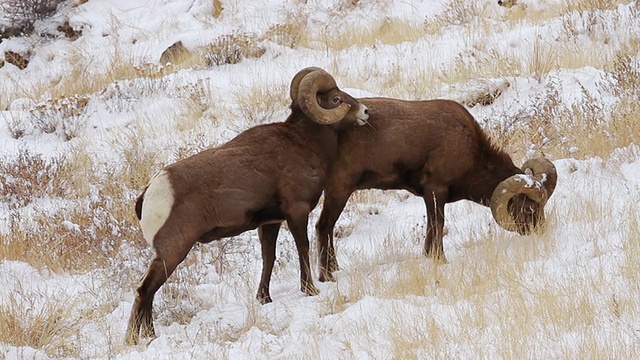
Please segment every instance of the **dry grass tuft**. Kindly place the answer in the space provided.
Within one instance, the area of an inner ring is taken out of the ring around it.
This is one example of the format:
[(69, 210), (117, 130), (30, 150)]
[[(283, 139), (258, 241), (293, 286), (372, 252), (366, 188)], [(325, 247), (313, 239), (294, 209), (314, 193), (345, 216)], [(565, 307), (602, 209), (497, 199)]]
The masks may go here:
[[(50, 297), (44, 294), (24, 292), (12, 292), (0, 308), (0, 343), (10, 344), (16, 346), (25, 346), (37, 349), (42, 349), (48, 356), (65, 358), (80, 356), (78, 349), (72, 340), (76, 338), (82, 321), (81, 317), (72, 313), (73, 308), (69, 305), (75, 300), (64, 296)], [(44, 304), (38, 303), (45, 298)]]
[(568, 0), (566, 3), (566, 12), (576, 11), (581, 12), (599, 10), (612, 10), (616, 9), (619, 4), (626, 4), (630, 2), (629, 0)]
[(180, 131), (192, 130), (202, 119), (208, 117), (207, 113), (213, 108), (217, 107), (216, 100), (215, 102), (216, 96), (211, 90), (208, 82), (198, 79), (196, 82), (179, 87), (173, 90), (175, 98), (181, 99), (184, 103), (188, 113), (181, 117), (181, 122), (177, 125)]
[(283, 111), (289, 103), (288, 95), (288, 87), (282, 84), (266, 86), (257, 82), (254, 86), (242, 90), (233, 94), (234, 101), (237, 106), (232, 112), (235, 119), (241, 119), (238, 130), (243, 129), (260, 124), (276, 121), (283, 121), (284, 119), (276, 119), (275, 116), (278, 112)]
[(361, 35), (364, 42), (362, 45), (375, 45), (376, 43), (389, 44), (397, 44), (408, 41), (415, 41), (423, 37), (426, 33), (425, 29), (418, 24), (397, 20), (392, 20), (388, 18), (378, 24), (368, 32)]
[[(156, 79), (164, 77), (171, 73), (175, 71), (174, 68), (175, 68), (174, 63), (168, 63), (164, 65), (159, 64), (155, 63), (144, 63), (140, 65), (132, 66), (136, 74), (136, 77), (143, 78)], [(183, 61), (179, 63), (185, 63)]]
[(321, 48), (325, 50), (340, 51), (348, 48), (354, 45), (353, 39), (358, 38), (357, 45), (361, 47), (372, 47), (381, 44), (398, 44), (409, 41), (410, 42), (418, 40), (427, 33), (424, 27), (419, 24), (396, 19), (385, 18), (372, 24), (372, 26), (361, 29), (350, 29), (348, 34), (336, 35), (336, 29), (331, 27), (324, 28), (318, 35), (308, 37), (306, 45), (312, 48)]
[(550, 71), (557, 68), (557, 55), (555, 52), (555, 44), (549, 44), (538, 34), (536, 34), (534, 39), (532, 51), (530, 55), (526, 60), (526, 64), (529, 74), (540, 83), (544, 80)]
[[(120, 174), (112, 174), (115, 178), (109, 179), (99, 172), (86, 173), (94, 165), (84, 152), (76, 149), (63, 156), (46, 159), (22, 149), (16, 158), (2, 163), (3, 180), (0, 187), (0, 199), (8, 205), (7, 220), (9, 233), (0, 235), (0, 258), (27, 262), (39, 269), (49, 269), (56, 272), (72, 270), (82, 271), (108, 266), (125, 238), (135, 238), (136, 230), (133, 226), (133, 203), (121, 201), (123, 193), (127, 192), (127, 183), (122, 183)], [(32, 205), (43, 201), (53, 202), (49, 210)]]
[(307, 38), (308, 35), (305, 22), (298, 20), (292, 19), (284, 23), (277, 24), (270, 27), (266, 32), (264, 36), (264, 40), (268, 40), (287, 47), (293, 48), (308, 41)]
[(122, 132), (122, 136), (112, 143), (113, 150), (121, 154), (122, 160), (122, 168), (111, 174), (114, 178), (120, 176), (120, 182), (131, 189), (143, 189), (159, 169), (161, 165), (158, 157), (158, 153), (145, 144), (145, 138), (139, 134), (143, 133), (140, 128), (135, 126)]
[(432, 18), (425, 19), (423, 26), (426, 33), (434, 35), (441, 35), (449, 27), (453, 25), (463, 26), (472, 22), (481, 17), (484, 11), (484, 7), (481, 2), (477, 2), (467, 3), (454, 0), (450, 0), (446, 3), (444, 11), (436, 15)]

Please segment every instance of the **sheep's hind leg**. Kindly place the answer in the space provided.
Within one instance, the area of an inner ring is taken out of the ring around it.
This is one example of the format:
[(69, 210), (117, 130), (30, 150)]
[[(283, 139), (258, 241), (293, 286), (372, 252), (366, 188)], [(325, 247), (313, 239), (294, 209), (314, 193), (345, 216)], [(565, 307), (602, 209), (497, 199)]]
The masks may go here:
[[(177, 267), (184, 259), (195, 241), (188, 246), (182, 248), (170, 247), (163, 247), (155, 246), (156, 250), (156, 256), (151, 263), (147, 272), (136, 291), (136, 297), (133, 304), (125, 338), (126, 344), (137, 344), (141, 335), (143, 338), (156, 338), (153, 322), (152, 312), (153, 306), (153, 301), (155, 294)], [(180, 242), (175, 240), (174, 244)]]
[(127, 344), (137, 344), (140, 336), (154, 338), (156, 337), (153, 323), (152, 314), (153, 300), (155, 293), (167, 279), (159, 269), (162, 267), (162, 260), (156, 257), (150, 265), (146, 275), (137, 289), (137, 294), (133, 304), (126, 335), (125, 340)]
[(261, 244), (262, 258), (263, 265), (261, 278), (256, 298), (262, 304), (270, 303), (272, 300), (270, 295), (269, 286), (276, 255), (276, 243), (281, 223), (263, 225), (258, 228), (258, 232)]

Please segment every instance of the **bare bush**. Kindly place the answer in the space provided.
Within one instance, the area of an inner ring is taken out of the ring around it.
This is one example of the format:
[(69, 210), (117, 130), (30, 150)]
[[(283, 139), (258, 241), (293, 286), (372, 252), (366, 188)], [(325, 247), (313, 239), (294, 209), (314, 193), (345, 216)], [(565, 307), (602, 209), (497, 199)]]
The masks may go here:
[(215, 41), (205, 47), (205, 58), (208, 66), (212, 66), (228, 64), (235, 64), (246, 58), (260, 58), (267, 50), (258, 44), (258, 38), (253, 34), (247, 34), (239, 33), (237, 34), (223, 35), (214, 40)]
[(0, 162), (0, 200), (8, 202), (10, 206), (20, 207), (26, 205), (36, 198), (48, 196), (56, 196), (61, 197), (67, 195), (69, 191), (69, 185), (66, 180), (61, 174), (68, 172), (69, 165), (64, 158), (57, 158), (49, 160), (44, 158), (38, 154), (33, 154), (26, 150), (20, 150), (16, 159), (10, 160), (6, 160)]
[(640, 92), (640, 63), (634, 55), (633, 57), (633, 49), (627, 48), (623, 48), (617, 53), (614, 61), (613, 68), (610, 73), (615, 85), (605, 88), (617, 96), (624, 99), (628, 97), (635, 98)]
[(86, 123), (87, 119), (86, 108), (90, 98), (76, 95), (70, 97), (63, 97), (46, 101), (37, 105), (33, 111), (31, 112), (35, 119), (36, 128), (40, 130), (44, 133), (58, 133), (66, 142), (77, 136)]
[(58, 5), (64, 0), (5, 0), (0, 3), (0, 9), (2, 10), (4, 22), (11, 25), (1, 29), (0, 38), (4, 38), (31, 31), (35, 22), (48, 17), (54, 14)]

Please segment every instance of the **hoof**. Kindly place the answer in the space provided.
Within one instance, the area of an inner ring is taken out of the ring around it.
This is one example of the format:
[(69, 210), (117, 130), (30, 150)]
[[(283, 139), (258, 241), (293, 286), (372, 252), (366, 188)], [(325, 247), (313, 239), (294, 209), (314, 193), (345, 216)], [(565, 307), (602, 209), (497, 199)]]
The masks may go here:
[(443, 264), (447, 264), (448, 262), (445, 255), (443, 253), (435, 255), (431, 254), (432, 253), (425, 252), (424, 256), (425, 255), (428, 258), (432, 258), (435, 264), (436, 263), (438, 265)]
[(314, 296), (319, 294), (319, 290), (313, 285), (311, 284), (301, 289), (303, 293), (304, 293), (309, 296)]
[(143, 330), (141, 335), (136, 334), (134, 333), (130, 333), (126, 334), (125, 339), (125, 344), (131, 346), (140, 344), (140, 338), (144, 339), (148, 339), (147, 345), (157, 338), (155, 332), (152, 328), (151, 330), (144, 331)]
[(448, 264), (448, 260), (443, 256), (439, 256), (441, 257), (434, 257), (433, 259), (435, 264), (439, 265)]
[(330, 273), (332, 273), (340, 270), (338, 263), (334, 260), (329, 262), (327, 268)]
[(259, 301), (261, 305), (266, 305), (264, 304), (272, 303), (272, 299), (269, 297), (265, 297), (267, 298), (258, 298), (258, 302)]
[(127, 334), (124, 341), (125, 345), (131, 346), (133, 345), (137, 345), (139, 341), (139, 336), (138, 336), (131, 334)]
[(334, 282), (336, 281), (331, 271), (323, 270), (321, 270), (319, 277), (319, 281), (322, 282)]
[(261, 303), (259, 304), (264, 305), (272, 302), (272, 300), (269, 293), (267, 292), (258, 292), (256, 299)]

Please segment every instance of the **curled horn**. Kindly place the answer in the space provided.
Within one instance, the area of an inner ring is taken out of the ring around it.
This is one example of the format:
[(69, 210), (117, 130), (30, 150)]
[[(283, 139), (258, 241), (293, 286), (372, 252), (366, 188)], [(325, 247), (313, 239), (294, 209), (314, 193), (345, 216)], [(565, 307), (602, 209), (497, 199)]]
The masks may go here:
[(521, 169), (526, 173), (529, 173), (544, 186), (547, 192), (547, 198), (551, 197), (555, 189), (557, 182), (557, 170), (551, 161), (543, 157), (531, 159), (525, 162)]
[[(345, 117), (350, 108), (349, 104), (343, 103), (332, 109), (325, 109), (320, 106), (317, 99), (318, 92), (325, 92), (337, 88), (334, 78), (327, 72), (319, 68), (315, 68), (302, 77), (298, 86), (297, 102), (304, 113), (312, 120), (320, 124), (330, 124), (337, 123)], [(295, 82), (292, 81), (292, 88)], [(309, 68), (301, 70), (305, 71)]]
[(511, 199), (519, 195), (524, 195), (537, 204), (536, 215), (541, 224), (544, 220), (544, 206), (554, 190), (557, 182), (557, 172), (555, 167), (550, 161), (545, 158), (538, 158), (527, 161), (522, 168), (525, 174), (520, 174), (512, 176), (501, 182), (496, 188), (493, 193), (490, 201), (490, 205), (494, 218), (499, 225), (505, 229), (511, 231), (516, 231), (522, 234), (527, 233), (531, 225), (535, 226), (536, 224), (520, 224), (514, 217), (509, 209), (509, 203)]
[(324, 70), (318, 67), (308, 67), (299, 71), (294, 77), (291, 82), (290, 87), (290, 93), (291, 101), (295, 101), (298, 100), (298, 91), (301, 80), (308, 74), (312, 72), (317, 70), (324, 71)]

